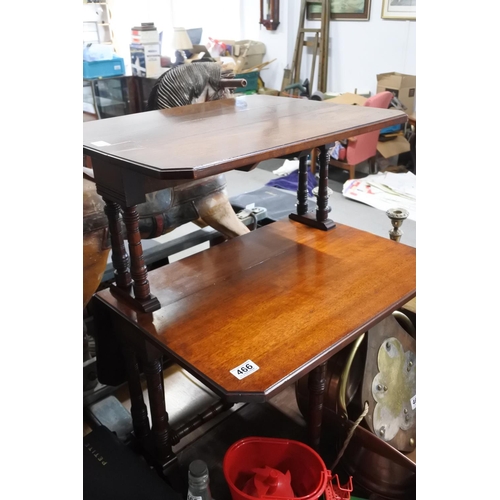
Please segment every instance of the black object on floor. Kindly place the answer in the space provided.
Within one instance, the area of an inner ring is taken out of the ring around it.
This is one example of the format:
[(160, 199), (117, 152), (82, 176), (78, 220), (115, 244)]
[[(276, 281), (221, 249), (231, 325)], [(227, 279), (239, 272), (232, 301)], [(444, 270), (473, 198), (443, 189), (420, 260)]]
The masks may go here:
[(167, 482), (161, 478), (155, 470), (150, 468), (144, 459), (120, 441), (118, 437), (105, 426), (99, 426), (83, 438), (83, 500), (108, 500), (112, 499), (129, 500), (182, 500), (181, 496), (169, 486)]
[(267, 216), (268, 222), (274, 222), (287, 216), (291, 213), (296, 211), (295, 205), (297, 201), (296, 193), (278, 188), (269, 186), (265, 186), (256, 190), (238, 195), (230, 198), (231, 205), (236, 212), (244, 209), (249, 205), (253, 204), (257, 207), (264, 207), (267, 211)]
[(104, 426), (116, 435), (120, 441), (126, 444), (130, 442), (133, 429), (133, 424), (131, 415), (114, 395), (110, 395), (84, 408), (84, 415), (87, 422), (89, 422), (92, 428)]

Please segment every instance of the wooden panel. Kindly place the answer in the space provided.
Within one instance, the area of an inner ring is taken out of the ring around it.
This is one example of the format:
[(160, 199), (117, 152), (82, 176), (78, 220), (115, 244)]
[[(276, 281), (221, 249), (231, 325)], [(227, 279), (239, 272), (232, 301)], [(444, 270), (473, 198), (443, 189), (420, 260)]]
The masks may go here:
[[(161, 301), (162, 309), (148, 314), (138, 313), (119, 301), (107, 290), (98, 293), (97, 297), (107, 303), (147, 336), (169, 353), (182, 365), (219, 393), (227, 394), (232, 401), (263, 401), (319, 364), (367, 329), (416, 295), (416, 249), (340, 224), (332, 231), (318, 231), (290, 220), (282, 220), (192, 256), (149, 273), (151, 291)], [(261, 368), (241, 381), (229, 371), (249, 359)]]
[(163, 179), (186, 179), (199, 178), (251, 165), (264, 160), (294, 153), (356, 135), (407, 121), (407, 115), (401, 111), (343, 105), (334, 105), (323, 102), (263, 95), (252, 95), (209, 102), (169, 109), (127, 115), (83, 124), (83, 152), (93, 157), (99, 157), (118, 166), (138, 171), (150, 176)]

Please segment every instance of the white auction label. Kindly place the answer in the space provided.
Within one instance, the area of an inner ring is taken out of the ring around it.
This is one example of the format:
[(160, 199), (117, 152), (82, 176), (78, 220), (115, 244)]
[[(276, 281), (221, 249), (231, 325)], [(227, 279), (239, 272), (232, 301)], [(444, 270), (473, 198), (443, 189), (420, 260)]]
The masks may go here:
[(416, 395), (415, 395), (411, 398), (410, 403), (411, 401), (411, 406), (413, 410), (416, 408)]
[(230, 370), (230, 373), (240, 380), (250, 375), (260, 368), (255, 363), (250, 360), (248, 360), (243, 363), (234, 369)]

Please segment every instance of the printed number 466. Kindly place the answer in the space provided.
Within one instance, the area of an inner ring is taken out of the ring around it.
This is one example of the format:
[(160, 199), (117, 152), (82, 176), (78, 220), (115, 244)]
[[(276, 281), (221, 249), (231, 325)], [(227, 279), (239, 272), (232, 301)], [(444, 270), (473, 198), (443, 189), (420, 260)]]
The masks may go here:
[(238, 369), (237, 374), (241, 375), (245, 373), (254, 368), (251, 364), (247, 363), (247, 364), (243, 366)]

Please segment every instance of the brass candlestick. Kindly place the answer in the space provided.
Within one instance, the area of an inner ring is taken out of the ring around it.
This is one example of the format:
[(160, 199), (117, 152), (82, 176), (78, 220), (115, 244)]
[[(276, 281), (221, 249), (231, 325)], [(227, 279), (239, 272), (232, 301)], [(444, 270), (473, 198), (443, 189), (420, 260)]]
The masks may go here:
[(404, 233), (400, 229), (405, 219), (408, 217), (409, 213), (406, 209), (400, 208), (394, 208), (386, 211), (386, 215), (388, 216), (391, 221), (393, 228), (389, 232), (391, 240), (398, 242), (400, 241), (401, 237)]

